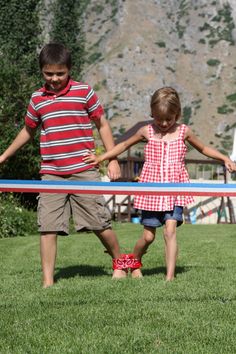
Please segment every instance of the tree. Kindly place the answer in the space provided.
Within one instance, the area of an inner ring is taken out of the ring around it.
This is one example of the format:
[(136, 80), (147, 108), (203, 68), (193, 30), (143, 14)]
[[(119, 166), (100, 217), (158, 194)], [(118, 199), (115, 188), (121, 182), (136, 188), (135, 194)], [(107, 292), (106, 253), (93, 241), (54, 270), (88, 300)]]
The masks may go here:
[[(38, 36), (39, 26), (37, 6), (38, 0), (27, 0), (23, 2), (12, 0), (5, 2), (1, 0), (0, 25), (0, 92), (4, 93), (0, 98), (0, 133), (1, 137), (0, 144), (1, 153), (9, 145), (20, 130), (24, 123), (24, 117), (29, 99), (32, 92), (39, 84), (39, 75), (36, 50), (39, 43)], [(23, 153), (18, 154), (17, 158), (12, 158), (11, 162), (1, 166), (0, 173), (0, 178), (22, 178), (26, 179), (31, 178), (37, 178), (38, 174), (38, 159), (34, 156), (38, 155), (38, 144), (34, 143), (25, 147)]]

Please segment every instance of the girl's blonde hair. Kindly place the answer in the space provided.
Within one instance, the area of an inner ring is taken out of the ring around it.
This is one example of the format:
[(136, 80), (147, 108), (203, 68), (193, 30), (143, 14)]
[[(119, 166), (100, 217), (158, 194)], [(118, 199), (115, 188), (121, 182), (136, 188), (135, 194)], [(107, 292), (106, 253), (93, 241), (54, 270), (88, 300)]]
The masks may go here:
[(163, 87), (154, 92), (154, 94), (152, 95), (150, 104), (152, 117), (154, 113), (154, 115), (160, 115), (160, 117), (166, 117), (170, 115), (175, 115), (177, 121), (180, 117), (181, 113), (181, 105), (180, 101), (179, 96), (176, 90), (171, 87)]

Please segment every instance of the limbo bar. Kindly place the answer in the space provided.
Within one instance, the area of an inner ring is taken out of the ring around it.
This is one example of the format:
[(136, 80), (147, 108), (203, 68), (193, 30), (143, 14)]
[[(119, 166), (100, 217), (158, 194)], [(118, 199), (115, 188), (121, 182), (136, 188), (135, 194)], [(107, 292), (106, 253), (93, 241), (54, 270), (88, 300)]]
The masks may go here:
[(236, 197), (236, 184), (225, 184), (187, 183), (148, 183), (126, 182), (96, 182), (58, 181), (21, 180), (0, 180), (0, 191), (5, 192), (16, 192), (39, 193), (44, 192), (48, 193), (91, 194), (106, 194), (111, 195), (115, 194), (124, 195), (139, 195), (143, 194), (150, 195), (181, 195), (204, 196), (220, 196), (218, 197), (227, 196)]

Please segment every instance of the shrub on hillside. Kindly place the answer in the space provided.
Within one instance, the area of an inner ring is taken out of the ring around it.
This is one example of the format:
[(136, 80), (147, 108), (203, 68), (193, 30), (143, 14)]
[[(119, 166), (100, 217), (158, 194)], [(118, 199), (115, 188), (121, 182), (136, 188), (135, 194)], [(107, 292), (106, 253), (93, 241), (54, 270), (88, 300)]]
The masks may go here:
[(31, 235), (29, 234), (37, 233), (37, 226), (36, 213), (28, 210), (21, 206), (19, 202), (14, 198), (13, 194), (7, 194), (1, 193), (0, 196), (0, 238)]

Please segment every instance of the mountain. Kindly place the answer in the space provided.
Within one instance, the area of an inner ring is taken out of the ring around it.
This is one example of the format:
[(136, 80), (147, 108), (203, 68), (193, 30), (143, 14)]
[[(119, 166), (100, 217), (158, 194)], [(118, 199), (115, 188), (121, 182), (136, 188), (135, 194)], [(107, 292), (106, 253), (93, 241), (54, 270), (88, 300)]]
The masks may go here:
[[(96, 91), (103, 105), (116, 137), (128, 130), (138, 122), (148, 120), (150, 112), (149, 104), (152, 93), (157, 89), (163, 86), (173, 86), (179, 92), (182, 104), (182, 121), (190, 125), (195, 133), (205, 142), (229, 154), (232, 150), (234, 128), (236, 128), (236, 65), (235, 61), (236, 55), (235, 41), (236, 37), (236, 1), (177, 0), (90, 0), (84, 18), (84, 29), (86, 38), (87, 64), (83, 74), (84, 80), (90, 83)], [(191, 150), (188, 157), (200, 157), (199, 153)]]

